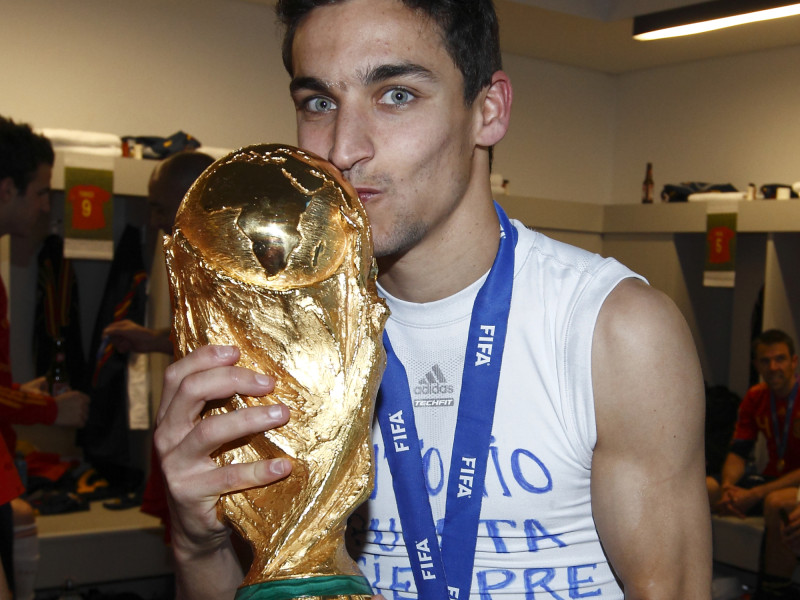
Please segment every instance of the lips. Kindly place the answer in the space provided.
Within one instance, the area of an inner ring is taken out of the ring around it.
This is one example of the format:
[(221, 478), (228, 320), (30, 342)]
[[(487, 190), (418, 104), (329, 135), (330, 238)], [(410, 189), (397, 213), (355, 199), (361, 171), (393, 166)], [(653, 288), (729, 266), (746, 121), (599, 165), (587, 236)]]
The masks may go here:
[(377, 196), (381, 192), (374, 188), (360, 187), (356, 187), (356, 190), (362, 203), (365, 204)]

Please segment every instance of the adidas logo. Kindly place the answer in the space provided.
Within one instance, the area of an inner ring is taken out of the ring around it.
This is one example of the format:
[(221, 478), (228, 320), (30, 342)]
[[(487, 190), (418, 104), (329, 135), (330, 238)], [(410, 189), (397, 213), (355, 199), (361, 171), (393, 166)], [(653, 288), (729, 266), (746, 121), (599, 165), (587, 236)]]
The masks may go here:
[[(441, 395), (453, 394), (454, 390), (453, 386), (448, 384), (443, 373), (438, 365), (434, 365), (423, 378), (420, 379), (417, 386), (413, 389), (415, 407), (424, 406), (451, 406), (455, 403), (453, 397), (442, 398)], [(436, 395), (440, 398), (418, 398), (425, 395)]]

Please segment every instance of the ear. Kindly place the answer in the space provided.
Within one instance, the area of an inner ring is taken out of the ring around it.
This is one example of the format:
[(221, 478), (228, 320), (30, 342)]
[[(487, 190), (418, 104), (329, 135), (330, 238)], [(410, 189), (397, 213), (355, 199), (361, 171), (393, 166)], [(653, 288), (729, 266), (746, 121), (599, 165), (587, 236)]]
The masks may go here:
[(12, 177), (8, 176), (0, 180), (0, 203), (5, 204), (12, 200), (17, 194), (17, 188), (13, 181)]
[(481, 102), (480, 118), (481, 116), (480, 128), (476, 140), (477, 144), (486, 147), (491, 147), (500, 141), (508, 131), (513, 94), (513, 89), (509, 78), (504, 71), (496, 71), (492, 77), (491, 83), (482, 91), (477, 100)]

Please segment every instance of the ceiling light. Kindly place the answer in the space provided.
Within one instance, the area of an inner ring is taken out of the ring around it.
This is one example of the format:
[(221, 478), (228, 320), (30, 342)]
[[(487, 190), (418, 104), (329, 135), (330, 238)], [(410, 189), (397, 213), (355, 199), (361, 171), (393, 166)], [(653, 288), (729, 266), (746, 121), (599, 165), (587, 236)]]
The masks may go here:
[(767, 20), (796, 15), (800, 15), (800, 3), (770, 0), (713, 0), (687, 6), (634, 17), (633, 38), (644, 41), (696, 34), (753, 22)]

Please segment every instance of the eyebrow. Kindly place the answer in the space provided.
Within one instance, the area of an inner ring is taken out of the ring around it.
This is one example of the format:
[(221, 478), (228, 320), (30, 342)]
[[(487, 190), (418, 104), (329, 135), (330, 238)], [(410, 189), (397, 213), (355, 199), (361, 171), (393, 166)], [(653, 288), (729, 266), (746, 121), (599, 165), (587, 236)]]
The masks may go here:
[(391, 78), (409, 76), (418, 77), (422, 79), (434, 80), (438, 79), (433, 72), (421, 65), (414, 63), (403, 63), (399, 64), (391, 64), (381, 65), (369, 71), (366, 75), (361, 78), (364, 84), (368, 85), (385, 81)]
[[(414, 77), (434, 81), (438, 79), (432, 71), (421, 65), (414, 63), (402, 63), (400, 64), (387, 64), (376, 67), (359, 76), (363, 85), (371, 85), (399, 77)], [(290, 84), (290, 94), (302, 89), (320, 93), (326, 92), (336, 85), (317, 77), (308, 76), (294, 77)]]

